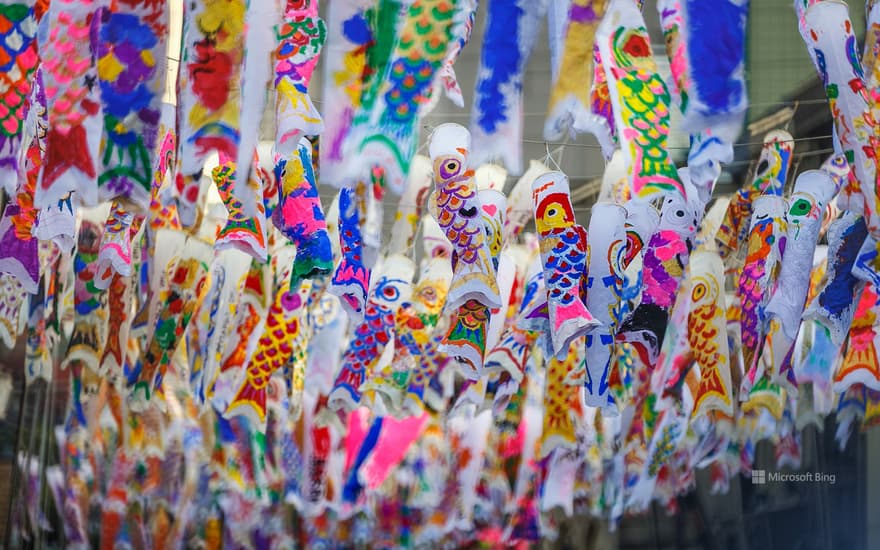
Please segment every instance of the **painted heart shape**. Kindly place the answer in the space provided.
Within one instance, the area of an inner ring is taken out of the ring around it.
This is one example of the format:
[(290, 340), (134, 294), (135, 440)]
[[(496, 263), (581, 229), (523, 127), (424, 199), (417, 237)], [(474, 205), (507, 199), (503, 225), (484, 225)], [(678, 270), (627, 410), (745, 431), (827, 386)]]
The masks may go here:
[(483, 205), (483, 208), (484, 212), (485, 212), (491, 216), (495, 216), (495, 215), (497, 211), (497, 205), (491, 204), (489, 205)]

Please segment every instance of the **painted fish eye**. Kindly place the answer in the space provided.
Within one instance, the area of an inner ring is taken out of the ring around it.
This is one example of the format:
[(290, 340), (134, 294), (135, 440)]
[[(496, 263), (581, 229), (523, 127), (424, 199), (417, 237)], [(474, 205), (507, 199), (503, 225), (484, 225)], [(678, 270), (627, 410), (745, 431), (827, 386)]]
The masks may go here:
[(803, 216), (808, 214), (812, 210), (812, 206), (810, 202), (806, 199), (797, 199), (792, 205), (789, 210), (789, 214), (793, 216)]
[(391, 300), (396, 300), (399, 296), (399, 292), (397, 288), (391, 285), (387, 285), (382, 290), (382, 294), (386, 299)]
[(460, 164), (458, 160), (450, 159), (445, 162), (444, 167), (445, 171), (450, 175), (458, 172), (460, 168)]
[(692, 293), (692, 301), (696, 302), (702, 298), (706, 295), (707, 291), (706, 285), (703, 283), (699, 283), (694, 286)]
[(557, 212), (556, 208), (551, 208), (547, 210), (547, 215), (553, 217), (557, 216)]
[(679, 218), (684, 218), (685, 216), (685, 211), (680, 209), (675, 212), (675, 216)]

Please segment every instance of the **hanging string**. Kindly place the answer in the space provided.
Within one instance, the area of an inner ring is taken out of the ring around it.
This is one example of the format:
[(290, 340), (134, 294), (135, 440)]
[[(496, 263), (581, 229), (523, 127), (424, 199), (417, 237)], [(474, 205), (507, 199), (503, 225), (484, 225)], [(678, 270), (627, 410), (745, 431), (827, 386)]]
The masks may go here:
[(800, 101), (795, 101), (791, 114), (789, 118), (784, 127), (785, 132), (789, 132), (795, 116), (800, 105)]
[[(565, 147), (569, 147), (601, 150), (601, 145), (595, 144), (567, 143), (557, 142), (547, 142), (539, 140), (524, 138), (521, 143), (542, 145), (546, 143), (550, 146)], [(794, 138), (790, 140), (779, 140), (780, 143), (797, 143), (830, 139), (834, 136), (829, 135), (803, 137), (801, 138)], [(762, 141), (755, 141), (751, 142), (746, 142), (736, 143), (732, 145), (734, 148), (741, 147), (746, 147), (761, 146), (765, 143)], [(667, 146), (667, 149), (674, 150), (690, 150), (690, 146)]]
[[(799, 159), (816, 156), (829, 155), (834, 152), (834, 148), (825, 148), (823, 149), (800, 153), (796, 153), (792, 155), (792, 160), (798, 161), (795, 166), (799, 165)], [(734, 161), (726, 164), (723, 166), (734, 166), (751, 164), (754, 160), (744, 160), (742, 161)], [(578, 180), (584, 180), (589, 181), (601, 178), (603, 174), (575, 178)], [(510, 209), (510, 211), (519, 213), (532, 212), (532, 209)], [(579, 208), (575, 208), (575, 212), (582, 212), (589, 211), (591, 207), (583, 207)], [(413, 208), (418, 205), (413, 204), (402, 204), (399, 206)]]
[[(597, 144), (574, 143), (562, 142), (550, 142), (543, 140), (524, 138), (520, 142), (524, 144), (544, 145), (546, 152), (551, 147), (558, 149), (562, 149), (570, 147), (582, 149), (591, 149), (600, 150), (601, 146)], [(821, 140), (828, 140), (833, 138), (832, 133), (827, 135), (802, 137), (789, 140), (779, 140), (780, 143), (800, 143)], [(761, 141), (755, 141), (735, 143), (731, 146), (735, 148), (742, 147), (750, 147), (763, 146), (765, 142)], [(686, 146), (666, 146), (670, 150), (690, 150), (690, 145)], [(435, 127), (429, 124), (422, 124), (423, 129), (431, 133)], [(725, 165), (730, 165), (733, 163), (728, 163)]]
[(557, 147), (552, 153), (549, 148), (549, 143), (545, 142), (545, 150), (546, 154), (543, 161), (545, 166), (549, 161), (556, 170), (561, 172), (563, 171), (559, 163), (558, 164), (554, 157), (554, 154), (564, 150), (564, 147), (562, 146)]

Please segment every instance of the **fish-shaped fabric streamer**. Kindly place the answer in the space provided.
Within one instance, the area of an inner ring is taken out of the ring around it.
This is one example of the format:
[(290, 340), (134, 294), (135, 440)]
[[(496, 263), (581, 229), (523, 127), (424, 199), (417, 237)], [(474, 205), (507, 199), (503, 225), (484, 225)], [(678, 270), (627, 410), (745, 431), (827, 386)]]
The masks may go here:
[(369, 171), (370, 177), (359, 182), (355, 185), (361, 217), (361, 232), (364, 255), (364, 263), (368, 269), (372, 269), (379, 258), (382, 245), (384, 210), (383, 204), (386, 188), (384, 167), (375, 164)]
[[(667, 326), (656, 363), (652, 369), (648, 370), (652, 395), (656, 396), (656, 401), (652, 406), (654, 411), (659, 413), (667, 411), (681, 403), (685, 383), (692, 374), (691, 366), (693, 362), (688, 343), (688, 314), (691, 307), (691, 282), (689, 269), (687, 270), (676, 291), (672, 307), (669, 312)], [(637, 400), (642, 401), (647, 387), (641, 383), (646, 373), (643, 369), (637, 374), (635, 395)]]
[[(518, 305), (521, 291), (521, 286), (524, 280), (524, 271), (530, 254), (517, 245), (511, 245), (499, 254), (498, 271), (499, 275), (498, 282), (502, 297), (503, 303), (502, 307), (497, 310), (493, 310), (487, 333), (486, 349), (491, 350), (499, 341), (506, 327), (513, 322)], [(499, 226), (498, 230), (500, 235), (501, 228)]]
[(147, 242), (151, 245), (155, 243), (155, 233), (159, 228), (176, 229), (182, 229), (176, 206), (170, 199), (166, 199), (165, 195), (171, 187), (170, 181), (166, 186), (166, 177), (175, 165), (176, 145), (176, 137), (174, 131), (166, 131), (162, 140), (156, 160), (152, 183), (147, 230)]
[(608, 202), (599, 202), (592, 207), (588, 234), (589, 256), (586, 297), (586, 307), (602, 325), (587, 335), (585, 356), (587, 377), (584, 384), (586, 404), (590, 406), (609, 407), (611, 399), (608, 393), (614, 348), (614, 338), (621, 319), (620, 307), (622, 295), (624, 263), (627, 252), (626, 223), (626, 211), (624, 207)]
[(164, 0), (143, 3), (131, 2), (112, 3), (111, 7), (101, 9), (96, 52), (97, 75), (100, 88), (104, 131), (101, 146), (98, 180), (98, 194), (100, 201), (122, 196), (133, 203), (138, 210), (145, 212), (150, 204), (154, 157), (159, 130), (160, 104), (166, 76), (166, 46), (169, 13)]
[(292, 340), (301, 329), (300, 325), (305, 319), (305, 307), (311, 285), (305, 284), (296, 289), (292, 286), (289, 267), (278, 271), (273, 302), (268, 311), (263, 330), (253, 355), (247, 365), (244, 378), (241, 382), (235, 396), (226, 409), (225, 416), (229, 417), (243, 415), (252, 423), (252, 428), (264, 432), (266, 424), (269, 381), (273, 373), (287, 364), (293, 354)]
[(367, 299), (371, 273), (364, 265), (363, 250), (361, 231), (361, 217), (355, 188), (342, 188), (339, 193), (338, 206), (339, 210), (339, 239), (341, 250), (341, 259), (333, 275), (329, 292), (340, 297), (342, 306), (351, 319), (358, 324), (363, 317)]
[[(223, 153), (230, 159), (237, 159), (239, 140), (240, 77), (245, 39), (245, 16), (247, 5), (246, 0), (199, 0), (185, 5), (181, 65), (178, 76), (178, 118), (180, 127), (177, 156), (179, 170), (175, 184), (178, 202), (177, 208), (181, 223), (188, 227), (195, 223), (200, 180), (205, 159), (213, 151)], [(244, 214), (253, 216), (256, 205), (248, 202)]]
[[(724, 147), (730, 149), (738, 134), (747, 105), (747, 96), (744, 75), (745, 38), (748, 7), (748, 0), (721, 0), (706, 2), (695, 0), (661, 0), (657, 5), (665, 37), (672, 76), (671, 80), (683, 117), (681, 129), (695, 135), (708, 128), (712, 128), (712, 135), (722, 143)], [(710, 67), (701, 61), (709, 58), (717, 61)]]
[(648, 197), (660, 193), (674, 193), (685, 196), (685, 188), (669, 155), (667, 144), (669, 134), (671, 97), (652, 56), (651, 43), (641, 14), (631, 0), (611, 0), (607, 13), (597, 33), (597, 43), (604, 62), (610, 96), (614, 109), (616, 131), (620, 139), (632, 191), (635, 196)]
[(875, 234), (880, 230), (880, 198), (877, 193), (876, 124), (869, 105), (873, 102), (864, 81), (864, 74), (859, 57), (857, 40), (853, 33), (847, 5), (841, 2), (819, 2), (809, 6), (804, 14), (802, 3), (795, 3), (803, 19), (802, 34), (805, 44), (815, 60), (819, 74), (825, 88), (834, 122), (836, 139), (851, 165), (854, 176), (842, 190), (838, 201), (839, 207), (864, 215), (870, 233)]
[(378, 274), (376, 282), (370, 293), (370, 297), (365, 306), (364, 319), (356, 328), (352, 339), (343, 357), (342, 369), (334, 383), (334, 388), (329, 400), (329, 407), (350, 410), (356, 407), (361, 400), (361, 384), (372, 376), (372, 368), (379, 359), (384, 349), (392, 339), (396, 312), (402, 303), (410, 299), (403, 291), (411, 289), (411, 281), (415, 268), (410, 264), (407, 269), (399, 269), (394, 273), (395, 264), (399, 267), (407, 258), (399, 257), (400, 262), (392, 262), (383, 267), (383, 272)]
[(454, 70), (454, 65), (462, 51), (469, 41), (473, 30), (478, 4), (478, 0), (461, 0), (457, 2), (458, 7), (453, 18), (451, 34), (452, 38), (447, 49), (446, 56), (436, 76), (430, 101), (420, 109), (423, 115), (432, 111), (439, 99), (441, 89), (449, 100), (459, 108), (464, 107), (464, 98)]
[(433, 176), (433, 171), (430, 159), (422, 155), (415, 155), (411, 162), (406, 189), (400, 197), (388, 245), (389, 253), (404, 253), (412, 247), (430, 190)]
[(537, 340), (544, 355), (548, 357), (554, 355), (553, 345), (550, 326), (549, 309), (548, 303), (545, 298), (547, 293), (542, 259), (538, 256), (530, 266), (526, 278), (527, 282), (519, 313), (515, 321), (515, 325), (520, 331), (537, 332)]
[[(252, 312), (256, 314), (251, 300), (242, 300), (236, 304), (236, 299), (239, 294), (239, 283), (245, 277), (248, 267), (253, 260), (240, 251), (226, 248), (215, 255), (208, 274), (208, 285), (204, 291), (202, 300), (188, 328), (186, 336), (187, 353), (189, 361), (189, 378), (196, 402), (203, 404), (214, 386), (225, 346), (223, 341), (232, 330), (236, 309), (240, 312)], [(273, 261), (279, 256), (273, 254)]]
[(610, 159), (618, 149), (617, 145), (619, 142), (609, 83), (601, 51), (598, 44), (594, 44), (593, 51), (593, 70), (592, 83), (589, 96), (590, 100), (591, 116), (586, 122), (585, 132), (593, 134), (599, 143), (603, 155), (606, 159)]
[(422, 264), (422, 269), (426, 269), (424, 263), (436, 258), (442, 258), (450, 262), (454, 252), (454, 247), (447, 238), (443, 230), (435, 219), (431, 215), (427, 214), (421, 219), (422, 231), (422, 245), (424, 257)]
[[(880, 60), (878, 44), (880, 44), (880, 4), (874, 0), (868, 0), (865, 7), (866, 13), (866, 31), (864, 41), (864, 49), (862, 55), (861, 61), (865, 74), (865, 81), (871, 97), (876, 99), (880, 85)], [(876, 112), (877, 104), (872, 104), (872, 111)]]
[(22, 329), (21, 314), (23, 306), (28, 293), (16, 276), (3, 272), (0, 276), (0, 341), (9, 349), (14, 348), (19, 334)]
[(766, 135), (763, 146), (751, 185), (738, 190), (732, 199), (718, 232), (716, 239), (722, 257), (728, 264), (736, 259), (741, 247), (748, 239), (749, 227), (747, 221), (751, 219), (754, 200), (759, 196), (765, 194), (780, 196), (786, 183), (794, 149), (794, 140), (790, 134), (782, 130), (774, 130)]
[(415, 273), (415, 267), (413, 262), (408, 256), (401, 254), (395, 254), (385, 258), (382, 264), (382, 278), (380, 284), (384, 281), (392, 281), (394, 286), (386, 285), (383, 291), (383, 299), (392, 301), (390, 306), (394, 312), (395, 325), (392, 329), (391, 340), (373, 366), (372, 375), (361, 388), (362, 393), (370, 395), (373, 400), (377, 397), (382, 398), (390, 410), (400, 410), (406, 385), (405, 377), (408, 371), (397, 369), (393, 361), (394, 355), (394, 342), (396, 338), (394, 331), (397, 325), (397, 321), (401, 316), (403, 308), (409, 304), (413, 293), (412, 280)]
[(131, 309), (131, 300), (134, 295), (133, 285), (130, 277), (115, 273), (107, 290), (108, 314), (108, 322), (107, 339), (100, 362), (98, 372), (112, 380), (121, 380), (123, 376), (132, 318)]
[(753, 202), (761, 195), (781, 196), (787, 177), (793, 150), (793, 138), (786, 132), (778, 130), (767, 134), (752, 185), (739, 190), (731, 200), (723, 221), (719, 228), (716, 241), (720, 253), (727, 267), (738, 271), (747, 253), (743, 246), (748, 240), (750, 225), (746, 220), (751, 220), (754, 207)]
[(437, 127), (431, 135), (429, 149), (434, 168), (435, 190), (431, 196), (430, 203), (432, 213), (454, 248), (453, 267), (453, 278), (447, 299), (446, 309), (454, 311), (472, 299), (489, 308), (500, 308), (501, 302), (491, 252), (481, 217), (481, 205), (473, 181), (473, 172), (466, 167), (467, 157), (470, 146), (470, 136), (468, 131), (459, 125), (448, 123)]
[(330, 3), (328, 13), (327, 46), (322, 53), (324, 67), (322, 100), (325, 130), (322, 136), (323, 145), (320, 152), (320, 161), (323, 181), (338, 185), (342, 185), (345, 168), (343, 148), (350, 130), (355, 111), (360, 104), (362, 81), (366, 60), (366, 51), (372, 35), (365, 13), (367, 7), (374, 3), (369, 0), (341, 0)]
[[(289, 395), (288, 414), (294, 420), (298, 420), (302, 415), (304, 403), (303, 399), (306, 382), (305, 376), (308, 365), (309, 345), (314, 333), (314, 325), (305, 317), (299, 325), (299, 329), (290, 341), (293, 353), (284, 371), (284, 378), (287, 391)], [(324, 292), (323, 280), (314, 284), (310, 281), (301, 283), (301, 288), (305, 289), (312, 288), (307, 298), (307, 305), (311, 305), (320, 299)]]
[(141, 408), (154, 400), (154, 393), (164, 395), (162, 382), (175, 350), (195, 310), (208, 272), (210, 259), (213, 255), (211, 247), (203, 242), (190, 237), (178, 258), (173, 259), (166, 270), (168, 288), (163, 290), (158, 298), (162, 306), (156, 317), (152, 336), (143, 353), (143, 368), (132, 390), (131, 405), (134, 409)]
[[(487, 345), (495, 345), (489, 342), (490, 319), (493, 315), (492, 310), (475, 299), (470, 299), (458, 309), (452, 319), (450, 328), (439, 351), (457, 360), (465, 377), (472, 379), (479, 378), (483, 370), (483, 360)], [(497, 272), (499, 259), (503, 243), (503, 219), (507, 200), (501, 192), (489, 189), (477, 192), (477, 198), (481, 208), (480, 215), (492, 258), (493, 266)], [(496, 316), (503, 315), (506, 309), (503, 304)]]
[(741, 301), (742, 314), (741, 321), (741, 337), (744, 366), (748, 378), (744, 379), (745, 388), (750, 388), (758, 378), (758, 360), (765, 333), (765, 310), (776, 271), (784, 249), (785, 241), (781, 239), (785, 234), (784, 224), (785, 202), (781, 197), (773, 195), (763, 195), (754, 202), (749, 234), (746, 261), (738, 281), (737, 294)]
[(765, 345), (765, 355), (771, 351), (765, 362), (769, 367), (771, 379), (789, 391), (794, 390), (796, 383), (790, 357), (790, 353), (795, 342), (809, 289), (813, 258), (825, 206), (839, 190), (833, 179), (825, 171), (805, 171), (798, 176), (793, 193), (788, 202), (788, 209), (785, 216), (787, 226), (786, 251), (782, 260), (775, 291), (771, 296), (765, 310), (768, 325), (766, 338), (772, 344), (768, 349)]
[[(16, 155), (16, 167), (20, 169), (6, 181), (4, 186), (12, 197), (6, 206), (0, 221), (0, 273), (8, 273), (18, 278), (30, 294), (36, 292), (40, 273), (38, 236), (53, 238), (52, 232), (40, 231), (37, 221), (41, 213), (34, 205), (34, 197), (40, 168), (43, 160), (48, 121), (46, 117), (46, 100), (41, 83), (40, 72), (37, 72), (28, 100), (32, 105), (28, 113), (27, 128), (33, 135), (26, 147), (21, 150), (23, 165), (18, 167), (18, 159)], [(62, 229), (66, 237), (73, 237), (70, 227)], [(0, 175), (5, 168), (0, 160)], [(0, 141), (2, 134), (6, 130), (0, 130)]]
[(97, 224), (85, 220), (80, 228), (74, 266), (76, 277), (75, 302), (76, 311), (74, 329), (71, 336), (66, 358), (62, 364), (66, 366), (73, 361), (78, 361), (94, 372), (98, 372), (100, 359), (107, 334), (107, 322), (106, 295), (94, 285), (98, 275), (96, 268), (102, 229)]
[(51, 240), (62, 249), (68, 250), (74, 247), (76, 236), (76, 213), (78, 209), (75, 193), (71, 192), (55, 202), (41, 209), (38, 215), (34, 236), (41, 240)]
[(221, 164), (213, 169), (212, 178), (228, 212), (228, 217), (225, 225), (218, 234), (215, 246), (221, 250), (227, 247), (235, 248), (247, 253), (260, 262), (266, 262), (268, 251), (267, 222), (265, 214), (265, 208), (261, 199), (257, 199), (255, 208), (249, 213), (245, 210), (243, 198), (246, 195), (254, 196), (261, 195), (261, 184), (257, 179), (257, 172), (253, 169), (247, 170), (250, 175), (246, 184), (235, 183), (237, 169), (234, 163), (221, 157)]
[(374, 76), (375, 90), (366, 90), (362, 97), (361, 110), (355, 118), (349, 138), (349, 145), (354, 160), (348, 161), (348, 172), (353, 179), (363, 177), (374, 165), (383, 167), (388, 187), (398, 194), (403, 192), (412, 159), (418, 146), (418, 126), (420, 107), (429, 101), (435, 76), (445, 59), (448, 45), (452, 39), (453, 20), (459, 7), (457, 0), (415, 0), (404, 5), (400, 13), (387, 61), (378, 68), (382, 71)]
[(397, 468), (407, 451), (421, 435), (426, 427), (430, 416), (425, 413), (421, 415), (413, 416), (398, 420), (393, 417), (380, 417), (382, 424), (382, 429), (372, 450), (357, 473), (358, 477), (364, 479), (367, 491), (376, 491)]
[(514, 242), (528, 223), (533, 220), (532, 184), (536, 178), (551, 170), (544, 163), (536, 160), (531, 160), (527, 169), (508, 193), (507, 210), (505, 217), (504, 242)]
[[(209, 350), (215, 349), (214, 356), (207, 359), (205, 373), (208, 392), (212, 392), (215, 406), (222, 408), (231, 400), (241, 375), (240, 371), (246, 364), (251, 343), (258, 338), (257, 328), (266, 315), (272, 301), (272, 262), (260, 263), (252, 259), (240, 281), (235, 276), (241, 274), (242, 267), (247, 263), (238, 258), (232, 257), (224, 260), (224, 277), (230, 282), (228, 291), (224, 288), (223, 293), (229, 292), (227, 300), (229, 311), (228, 317), (224, 315), (217, 322), (222, 323), (218, 328), (223, 331), (217, 336), (213, 347), (209, 338)], [(220, 371), (212, 376), (212, 362)], [(220, 253), (227, 254), (239, 251), (227, 250)], [(234, 334), (233, 338), (227, 341), (226, 335)]]
[(494, 159), (501, 159), (511, 174), (518, 175), (522, 172), (522, 135), (523, 131), (522, 98), (523, 78), (526, 66), (540, 29), (540, 23), (546, 9), (546, 1), (528, 2), (524, 0), (509, 1), (503, 0), (489, 0), (487, 20), (483, 38), (483, 45), (471, 116), (470, 129), (474, 137), (473, 160), (474, 165), (479, 165)]
[(95, 162), (102, 130), (99, 113), (97, 77), (90, 46), (93, 19), (99, 3), (89, 0), (80, 0), (75, 2), (51, 3), (46, 18), (49, 32), (40, 41), (39, 49), (44, 52), (41, 67), (48, 107), (49, 127), (46, 144), (46, 153), (34, 199), (37, 208), (47, 207), (76, 191), (80, 201), (92, 206), (98, 202), (97, 177)]
[(0, 273), (8, 274), (18, 279), (28, 293), (32, 294), (37, 292), (40, 275), (39, 250), (39, 241), (30, 233), (36, 218), (36, 212), (32, 210), (29, 212), (17, 204), (20, 199), (16, 199), (14, 203), (7, 204), (0, 220)]
[(877, 346), (879, 340), (877, 332), (878, 308), (880, 301), (877, 290), (873, 284), (867, 284), (863, 292), (850, 328), (848, 345), (839, 368), (834, 374), (832, 388), (835, 393), (843, 393), (856, 384), (862, 384), (866, 387), (875, 390), (880, 390), (880, 357)]
[(489, 309), (474, 299), (470, 299), (456, 310), (454, 321), (442, 343), (439, 349), (440, 352), (456, 359), (466, 377), (475, 380), (479, 378), (482, 372), (487, 336), (487, 329), (490, 321), (491, 313)]
[(51, 351), (60, 336), (55, 322), (55, 301), (57, 290), (56, 286), (57, 276), (56, 271), (61, 252), (52, 242), (44, 242), (40, 248), (40, 261), (43, 266), (44, 274), (36, 294), (32, 295), (30, 299), (26, 330), (25, 357), (24, 367), (25, 373), (25, 384), (29, 385), (34, 379), (41, 378), (48, 382), (52, 381), (54, 363)]
[(13, 188), (9, 184), (16, 180), (19, 169), (19, 153), (22, 146), (24, 125), (30, 107), (28, 99), (31, 93), (32, 81), (39, 62), (39, 55), (37, 49), (37, 32), (39, 18), (31, 1), (5, 2), (0, 8), (0, 47), (3, 55), (0, 71), (4, 76), (0, 88), (0, 105), (5, 115), (0, 118), (0, 179), (8, 190)]
[(687, 416), (680, 406), (663, 412), (653, 432), (653, 436), (648, 442), (640, 475), (627, 499), (627, 505), (635, 509), (640, 509), (648, 504), (652, 493), (657, 490), (656, 486), (664, 476), (663, 471), (668, 470), (671, 459), (687, 432)]
[(544, 266), (544, 279), (547, 292), (548, 309), (550, 320), (550, 334), (553, 343), (554, 355), (561, 359), (567, 356), (571, 342), (593, 330), (599, 323), (588, 310), (581, 297), (582, 280), (587, 272), (587, 237), (585, 229), (576, 223), (571, 201), (567, 176), (560, 172), (550, 172), (537, 178), (532, 185), (536, 228), (539, 236), (541, 255)]
[(332, 349), (345, 339), (348, 317), (343, 314), (338, 297), (325, 292), (317, 302), (312, 304), (309, 314), (309, 318), (313, 326), (314, 333), (308, 343), (308, 360), (305, 375), (308, 382), (303, 390), (308, 394), (316, 394), (329, 395), (332, 390), (333, 383), (341, 362), (341, 352), (327, 353), (323, 350)]
[(96, 275), (96, 285), (102, 289), (108, 288), (115, 274), (130, 278), (132, 271), (132, 238), (139, 230), (144, 218), (141, 216), (136, 219), (134, 214), (126, 209), (119, 201), (114, 201), (111, 205), (109, 214), (105, 223), (97, 260)]
[(498, 343), (486, 356), (485, 369), (490, 372), (494, 370), (504, 370), (518, 384), (522, 381), (526, 371), (526, 365), (533, 346), (538, 339), (540, 332), (533, 330), (529, 330), (519, 325), (536, 326), (535, 322), (526, 318), (531, 312), (535, 311), (540, 303), (544, 302), (546, 295), (544, 284), (544, 275), (539, 259), (533, 265), (533, 269), (527, 277), (523, 297), (514, 322), (507, 326)]
[(852, 271), (861, 247), (867, 236), (867, 229), (864, 217), (846, 211), (839, 219), (832, 223), (827, 232), (828, 252), (826, 282), (802, 316), (804, 320), (816, 320), (829, 332), (829, 336), (836, 346), (841, 346), (850, 328), (864, 283), (853, 275)]
[(327, 230), (327, 226), (318, 193), (316, 180), (312, 165), (311, 144), (303, 137), (293, 157), (287, 159), (280, 157), (275, 162), (275, 177), (278, 183), (279, 203), (272, 215), (273, 224), (297, 247), (292, 273), (294, 289), (301, 280), (324, 276), (331, 273), (333, 265), (332, 247)]
[[(792, 360), (794, 364), (796, 378), (799, 384), (812, 384), (814, 391), (808, 396), (812, 398), (812, 393), (823, 393), (830, 396), (832, 372), (836, 367), (835, 362), (839, 354), (839, 347), (834, 346), (828, 330), (813, 318), (807, 318), (806, 311), (803, 316), (803, 321), (794, 350)], [(807, 312), (811, 309), (827, 276), (828, 246), (818, 245), (814, 258), (809, 291), (807, 298)], [(799, 346), (798, 342), (809, 345)]]
[[(248, 0), (245, 17), (245, 34), (243, 56), (243, 65), (240, 71), (239, 89), (239, 140), (236, 156), (231, 157), (238, 166), (248, 166), (254, 156), (258, 156), (257, 149), (263, 117), (267, 101), (267, 90), (270, 86), (275, 73), (272, 66), (273, 54), (277, 53), (277, 43), (275, 32), (282, 23), (282, 16), (279, 2), (255, 2)], [(252, 211), (259, 202), (265, 202), (266, 194), (254, 196), (248, 194), (241, 197), (243, 209), (248, 212)], [(239, 170), (235, 176), (234, 188), (243, 187), (252, 175)], [(260, 172), (259, 164), (255, 163), (254, 170)], [(275, 187), (268, 184), (270, 191)], [(263, 178), (261, 173), (256, 179)]]
[(660, 212), (649, 203), (635, 199), (627, 202), (624, 206), (626, 210), (626, 254), (623, 260), (623, 266), (625, 270), (631, 265), (638, 265), (637, 259), (640, 259), (652, 236), (658, 227), (661, 219)]
[(425, 386), (429, 383), (432, 365), (428, 357), (432, 347), (443, 338), (443, 334), (435, 336), (435, 329), (439, 322), (452, 274), (448, 259), (444, 258), (432, 258), (422, 268), (420, 277), (413, 289), (411, 305), (403, 304), (397, 314), (395, 332), (395, 349), (392, 365), (397, 372), (409, 372), (407, 383), (407, 407), (413, 410), (421, 410)]
[(539, 457), (546, 457), (554, 450), (562, 447), (569, 448), (577, 448), (576, 423), (582, 416), (580, 395), (581, 389), (577, 386), (566, 384), (566, 377), (584, 361), (584, 347), (580, 339), (575, 339), (567, 350), (566, 358), (551, 357), (548, 361), (545, 379), (543, 429), (541, 437)]
[(695, 418), (708, 415), (710, 411), (717, 411), (726, 416), (732, 416), (734, 411), (734, 396), (731, 378), (731, 363), (728, 344), (723, 264), (716, 250), (698, 250), (692, 256), (689, 263), (691, 283), (691, 305), (687, 321), (687, 336), (691, 355), (699, 369), (700, 377), (691, 415)]
[(654, 365), (665, 333), (669, 310), (672, 306), (679, 282), (684, 275), (688, 262), (692, 239), (696, 232), (702, 213), (692, 199), (686, 202), (680, 195), (670, 195), (665, 199), (661, 211), (659, 224), (647, 244), (643, 257), (641, 302), (619, 329), (617, 340), (636, 344), (644, 362), (649, 365)]
[(560, 67), (554, 80), (548, 107), (543, 136), (547, 140), (558, 140), (571, 133), (588, 131), (593, 115), (590, 95), (594, 72), (594, 48), (596, 31), (608, 4), (608, 0), (573, 0), (569, 8), (564, 38), (565, 44), (560, 63)]
[[(239, 293), (239, 283), (247, 274), (251, 259), (240, 251), (229, 249), (217, 253), (211, 266), (209, 275), (210, 287), (205, 290), (204, 297), (193, 322), (197, 328), (197, 337), (187, 342), (190, 359), (190, 381), (196, 401), (203, 404), (212, 391), (221, 363), (226, 341), (230, 333), (234, 331), (235, 311), (239, 308), (244, 311), (248, 311), (248, 303), (242, 300), (236, 304)], [(239, 307), (233, 308), (233, 303)]]
[(276, 32), (278, 44), (275, 54), (275, 73), (274, 82), (276, 91), (275, 108), (275, 152), (287, 157), (298, 148), (300, 134), (318, 135), (323, 131), (323, 122), (308, 93), (308, 87), (327, 35), (327, 28), (324, 22), (318, 15), (318, 0), (286, 0), (283, 11), (283, 21)]

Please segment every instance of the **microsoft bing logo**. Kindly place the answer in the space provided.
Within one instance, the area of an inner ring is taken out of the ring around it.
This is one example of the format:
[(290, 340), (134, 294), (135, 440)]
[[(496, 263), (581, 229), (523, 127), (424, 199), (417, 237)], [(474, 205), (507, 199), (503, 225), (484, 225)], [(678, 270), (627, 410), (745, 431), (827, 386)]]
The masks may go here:
[(803, 482), (836, 484), (836, 474), (820, 472), (788, 472), (770, 471), (769, 473), (765, 470), (751, 470), (751, 480), (753, 484), (762, 484), (784, 482)]

